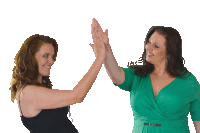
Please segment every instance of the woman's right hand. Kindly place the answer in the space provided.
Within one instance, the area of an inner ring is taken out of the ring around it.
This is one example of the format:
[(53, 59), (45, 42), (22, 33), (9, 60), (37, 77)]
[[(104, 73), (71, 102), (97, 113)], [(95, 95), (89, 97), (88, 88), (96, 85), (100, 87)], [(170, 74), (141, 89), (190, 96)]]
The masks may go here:
[(91, 30), (93, 41), (94, 44), (92, 45), (91, 43), (90, 46), (92, 47), (94, 54), (95, 52), (96, 59), (104, 60), (106, 56), (105, 51), (105, 47), (103, 38), (102, 34), (103, 36), (103, 32), (101, 28), (98, 27), (100, 26), (96, 19), (93, 19), (93, 22), (91, 26)]

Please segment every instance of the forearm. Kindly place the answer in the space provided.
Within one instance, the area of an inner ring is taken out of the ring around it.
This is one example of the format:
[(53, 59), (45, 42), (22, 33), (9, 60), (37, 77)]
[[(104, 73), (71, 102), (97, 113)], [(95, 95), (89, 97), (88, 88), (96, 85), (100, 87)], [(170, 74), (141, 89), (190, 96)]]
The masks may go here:
[(93, 63), (89, 70), (84, 76), (78, 83), (74, 88), (73, 90), (77, 97), (78, 98), (82, 100), (84, 100), (84, 99), (92, 86), (97, 77), (97, 73), (98, 74), (103, 63), (103, 60), (99, 59), (96, 59)]
[(196, 131), (196, 133), (200, 133), (200, 121), (193, 121), (194, 126)]
[(108, 75), (113, 82), (114, 80), (116, 84), (117, 83), (122, 82), (123, 79), (120, 77), (123, 77), (119, 75), (121, 74), (120, 67), (119, 68), (118, 64), (115, 58), (110, 45), (108, 44), (106, 47), (106, 55), (105, 59), (103, 63)]

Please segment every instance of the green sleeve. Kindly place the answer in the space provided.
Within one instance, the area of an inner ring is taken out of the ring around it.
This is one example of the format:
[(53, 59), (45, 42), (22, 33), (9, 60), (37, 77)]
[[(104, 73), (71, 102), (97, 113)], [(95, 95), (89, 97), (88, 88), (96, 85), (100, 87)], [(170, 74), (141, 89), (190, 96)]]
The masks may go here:
[(194, 99), (191, 103), (190, 109), (191, 119), (194, 121), (200, 121), (200, 85), (198, 81), (197, 81), (195, 77), (192, 82), (195, 83), (191, 86), (190, 84), (190, 86), (193, 91), (194, 95)]
[(136, 77), (137, 79), (137, 75), (134, 74), (135, 69), (133, 68), (125, 68), (121, 67), (124, 71), (125, 75), (125, 79), (123, 83), (119, 85), (117, 85), (113, 82), (114, 85), (119, 87), (119, 88), (123, 90), (128, 91), (130, 92), (131, 90), (132, 85), (133, 81), (133, 80), (137, 80)]

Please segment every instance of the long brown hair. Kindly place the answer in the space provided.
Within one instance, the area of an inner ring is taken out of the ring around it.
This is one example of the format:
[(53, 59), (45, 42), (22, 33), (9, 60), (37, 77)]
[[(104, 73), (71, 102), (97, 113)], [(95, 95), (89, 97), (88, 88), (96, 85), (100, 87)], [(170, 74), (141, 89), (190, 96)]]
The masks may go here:
[[(167, 67), (167, 72), (173, 77), (178, 77), (183, 79), (187, 78), (182, 76), (189, 72), (190, 74), (188, 77), (192, 74), (187, 70), (186, 66), (185, 68), (183, 62), (184, 58), (182, 56), (182, 40), (180, 35), (178, 31), (175, 29), (171, 27), (157, 26), (152, 26), (148, 32), (144, 42), (144, 51), (142, 55), (141, 61), (143, 60), (143, 65), (134, 65), (134, 62), (133, 65), (131, 61), (130, 66), (128, 64), (128, 68), (134, 68), (135, 70), (134, 74), (139, 75), (142, 77), (145, 77), (150, 73), (154, 71), (154, 65), (146, 61), (146, 51), (145, 46), (151, 36), (155, 31), (164, 36), (166, 40), (165, 44), (166, 46)], [(181, 75), (180, 73), (181, 71)]]
[(55, 54), (54, 58), (55, 62), (56, 60), (58, 49), (58, 45), (55, 39), (51, 38), (48, 36), (41, 35), (37, 34), (35, 34), (26, 39), (22, 45), (20, 49), (16, 55), (14, 59), (14, 63), (17, 65), (15, 67), (14, 65), (12, 77), (10, 84), (12, 86), (8, 89), (11, 90), (11, 100), (14, 104), (14, 100), (17, 99), (16, 96), (17, 93), (22, 86), (27, 85), (33, 85), (42, 86), (51, 89), (53, 85), (50, 83), (52, 83), (49, 78), (51, 76), (42, 76), (42, 84), (37, 81), (39, 73), (38, 66), (36, 59), (34, 58), (36, 53), (38, 52), (40, 47), (45, 43), (49, 43), (49, 44), (53, 45)]

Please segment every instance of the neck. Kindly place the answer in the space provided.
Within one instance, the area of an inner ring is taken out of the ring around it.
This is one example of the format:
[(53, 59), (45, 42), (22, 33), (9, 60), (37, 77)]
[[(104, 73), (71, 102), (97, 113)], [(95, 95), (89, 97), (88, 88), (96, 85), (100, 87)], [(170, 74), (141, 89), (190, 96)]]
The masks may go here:
[(38, 82), (42, 84), (42, 76), (39, 76), (38, 78)]
[(155, 72), (154, 71), (151, 73), (158, 77), (160, 77), (168, 75), (169, 74), (165, 71)]

